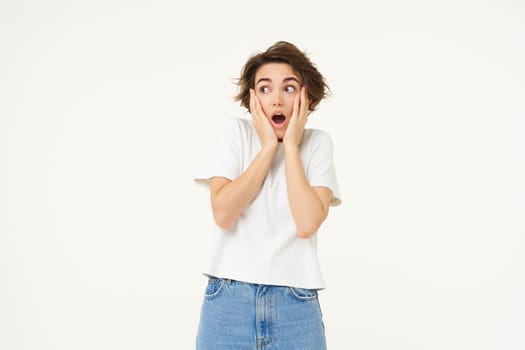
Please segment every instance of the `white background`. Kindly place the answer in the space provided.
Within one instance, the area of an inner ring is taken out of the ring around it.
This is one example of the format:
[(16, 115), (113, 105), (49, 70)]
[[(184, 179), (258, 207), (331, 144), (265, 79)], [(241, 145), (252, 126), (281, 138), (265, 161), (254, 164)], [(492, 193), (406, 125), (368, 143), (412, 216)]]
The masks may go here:
[(227, 118), (248, 115), (230, 98), (237, 92), (234, 80), (248, 57), (279, 40), (291, 41), (307, 52), (327, 79), (333, 93), (311, 117), (310, 126), (330, 131), (335, 145), (335, 160), (344, 203), (333, 210), (319, 233), (319, 252), (328, 287), (321, 295), (329, 349), (506, 349), (525, 349), (525, 63), (525, 4), (520, 1), (455, 1), (247, 2), (134, 1), (2, 1), (0, 8), (0, 349), (192, 349), (206, 280), (199, 274), (207, 261), (211, 219), (207, 193), (192, 182), (192, 173), (209, 152)]

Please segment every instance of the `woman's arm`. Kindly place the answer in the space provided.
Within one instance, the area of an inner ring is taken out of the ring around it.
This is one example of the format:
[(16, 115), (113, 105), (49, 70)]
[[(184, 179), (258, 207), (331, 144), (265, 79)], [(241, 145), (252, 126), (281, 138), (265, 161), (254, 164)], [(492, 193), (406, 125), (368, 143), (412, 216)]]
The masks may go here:
[(331, 190), (325, 187), (311, 187), (306, 177), (300, 156), (298, 148), (289, 147), (285, 149), (285, 163), (288, 198), (290, 207), (297, 229), (297, 235), (302, 238), (309, 238), (315, 234), (324, 220), (325, 220), (328, 214), (331, 195)]
[(214, 219), (218, 226), (224, 229), (228, 229), (232, 227), (240, 215), (255, 197), (259, 190), (270, 168), (275, 149), (267, 148), (263, 148), (256, 157), (245, 172), (240, 176), (232, 181), (223, 177), (213, 177), (210, 181), (210, 195)]
[(299, 146), (301, 144), (308, 115), (308, 110), (309, 102), (307, 96), (305, 87), (302, 87), (300, 93), (295, 99), (293, 113), (284, 138), (283, 143), (285, 151), (285, 167), (288, 197), (290, 207), (296, 226), (298, 236), (302, 238), (308, 238), (314, 235), (327, 216), (331, 197), (331, 190), (325, 187), (311, 187), (306, 177), (303, 165), (300, 157)]
[(232, 227), (240, 215), (251, 202), (257, 194), (271, 166), (272, 160), (277, 149), (278, 143), (277, 137), (270, 123), (262, 110), (259, 99), (255, 96), (255, 92), (251, 88), (250, 93), (250, 107), (252, 122), (257, 133), (261, 144), (261, 150), (243, 174), (232, 181), (223, 177), (213, 177), (210, 181), (211, 202), (214, 219), (218, 226), (224, 229), (228, 229)]

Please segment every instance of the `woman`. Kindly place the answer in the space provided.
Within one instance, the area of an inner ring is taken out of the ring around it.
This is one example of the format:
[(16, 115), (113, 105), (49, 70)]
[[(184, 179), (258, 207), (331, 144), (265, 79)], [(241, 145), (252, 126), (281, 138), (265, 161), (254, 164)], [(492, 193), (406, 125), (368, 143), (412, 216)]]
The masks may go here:
[(243, 68), (239, 82), (240, 91), (236, 98), (251, 114), (251, 119), (237, 118), (232, 120), (210, 159), (194, 180), (209, 186), (212, 210), (216, 226), (214, 251), (209, 269), (205, 273), (209, 278), (205, 293), (197, 338), (197, 350), (219, 349), (304, 349), (321, 350), (326, 348), (324, 329), (317, 291), (325, 287), (316, 252), (316, 233), (327, 216), (329, 207), (340, 203), (338, 186), (333, 163), (332, 143), (328, 134), (319, 130), (305, 129), (308, 115), (327, 94), (328, 88), (323, 77), (305, 54), (291, 43), (281, 41), (249, 59)]

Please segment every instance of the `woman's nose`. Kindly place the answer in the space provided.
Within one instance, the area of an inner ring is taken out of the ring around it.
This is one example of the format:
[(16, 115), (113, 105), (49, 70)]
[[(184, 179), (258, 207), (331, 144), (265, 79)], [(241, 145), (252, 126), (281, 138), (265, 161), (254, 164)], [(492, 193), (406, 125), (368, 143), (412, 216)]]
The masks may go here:
[(272, 100), (272, 106), (283, 106), (283, 100), (280, 92), (276, 92), (273, 97)]

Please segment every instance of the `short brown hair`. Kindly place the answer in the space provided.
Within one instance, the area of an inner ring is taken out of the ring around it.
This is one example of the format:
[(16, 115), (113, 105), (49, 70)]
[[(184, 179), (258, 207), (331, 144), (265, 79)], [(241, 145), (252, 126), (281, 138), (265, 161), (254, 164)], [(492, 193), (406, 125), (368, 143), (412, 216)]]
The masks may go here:
[(279, 41), (274, 44), (265, 51), (250, 57), (242, 69), (240, 78), (238, 80), (237, 84), (240, 90), (238, 94), (234, 98), (235, 101), (240, 101), (241, 105), (249, 110), (250, 89), (254, 87), (255, 76), (260, 67), (268, 63), (284, 63), (289, 64), (296, 73), (300, 76), (307, 91), (309, 102), (309, 110), (313, 112), (320, 101), (328, 95), (330, 90), (323, 77), (304, 52), (300, 51), (295, 45), (285, 41)]

